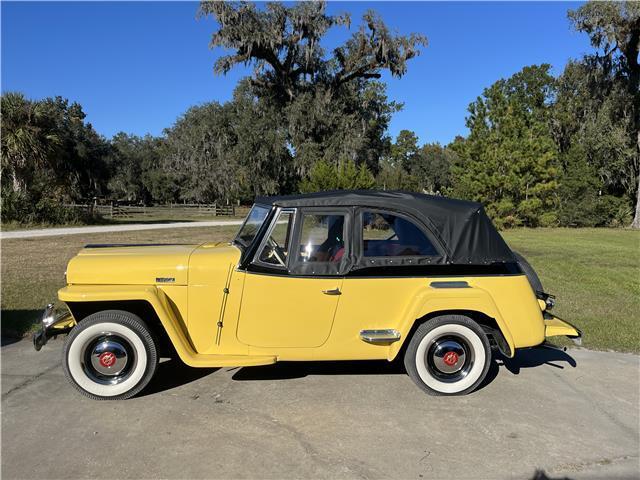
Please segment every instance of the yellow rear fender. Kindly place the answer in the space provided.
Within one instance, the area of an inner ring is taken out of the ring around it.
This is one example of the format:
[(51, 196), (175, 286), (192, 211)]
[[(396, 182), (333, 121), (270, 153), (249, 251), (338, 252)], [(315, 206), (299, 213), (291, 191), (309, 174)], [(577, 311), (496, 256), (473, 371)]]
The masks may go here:
[(545, 323), (545, 337), (562, 336), (566, 336), (572, 340), (577, 346), (582, 344), (582, 331), (570, 323), (555, 316), (547, 313), (544, 321)]
[(489, 293), (480, 288), (468, 287), (469, 288), (435, 289), (427, 288), (417, 296), (409, 309), (409, 313), (399, 327), (402, 340), (391, 345), (389, 351), (389, 360), (393, 360), (398, 354), (405, 342), (410, 340), (410, 336), (414, 327), (433, 317), (448, 314), (458, 314), (470, 316), (480, 323), (482, 318), (494, 319), (508, 346), (508, 352), (504, 353), (512, 357), (516, 349), (511, 333)]
[(201, 366), (202, 356), (196, 353), (186, 334), (186, 330), (180, 319), (174, 312), (165, 294), (155, 286), (135, 285), (117, 285), (113, 286), (97, 285), (86, 285), (78, 286), (70, 285), (59, 290), (58, 296), (60, 300), (67, 303), (83, 302), (112, 302), (138, 300), (146, 301), (151, 305), (181, 359), (185, 364), (196, 367)]

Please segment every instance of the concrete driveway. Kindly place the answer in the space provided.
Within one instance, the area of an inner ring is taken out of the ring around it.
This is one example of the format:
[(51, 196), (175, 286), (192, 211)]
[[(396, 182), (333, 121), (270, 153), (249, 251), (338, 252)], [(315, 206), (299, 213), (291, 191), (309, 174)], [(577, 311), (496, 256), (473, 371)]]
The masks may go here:
[(95, 402), (82, 397), (65, 381), (60, 364), (61, 340), (54, 340), (37, 353), (26, 340), (2, 347), (2, 478), (388, 478), (489, 478), (493, 479), (554, 478), (639, 478), (639, 356), (572, 349), (566, 353), (543, 348), (525, 352), (513, 360), (498, 361), (490, 372), (489, 381), (482, 389), (467, 397), (428, 397), (412, 384), (399, 365), (385, 362), (291, 363), (241, 369), (195, 370), (170, 360), (161, 364), (154, 382), (141, 397), (122, 402)]

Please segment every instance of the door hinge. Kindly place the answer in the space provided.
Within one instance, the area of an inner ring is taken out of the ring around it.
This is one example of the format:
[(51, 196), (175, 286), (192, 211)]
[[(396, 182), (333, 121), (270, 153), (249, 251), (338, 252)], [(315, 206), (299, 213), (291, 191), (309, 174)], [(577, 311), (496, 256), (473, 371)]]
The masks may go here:
[(231, 279), (233, 268), (230, 264), (228, 271), (225, 286), (223, 289), (223, 297), (219, 314), (219, 319), (217, 323), (216, 344), (219, 345), (221, 338), (221, 334), (223, 326), (224, 315), (226, 307), (227, 300), (229, 292), (229, 286)]

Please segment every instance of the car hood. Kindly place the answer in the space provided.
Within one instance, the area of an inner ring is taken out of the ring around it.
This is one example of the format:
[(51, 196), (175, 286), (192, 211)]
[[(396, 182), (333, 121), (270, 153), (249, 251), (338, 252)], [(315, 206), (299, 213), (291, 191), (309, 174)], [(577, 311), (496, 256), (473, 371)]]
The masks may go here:
[[(115, 285), (119, 284), (136, 285), (140, 284), (187, 285), (189, 258), (199, 245), (184, 245), (150, 244), (148, 245), (89, 245), (79, 252), (77, 256), (71, 259), (67, 268), (67, 283), (72, 284), (106, 284)], [(215, 248), (219, 244), (206, 244), (211, 248)]]

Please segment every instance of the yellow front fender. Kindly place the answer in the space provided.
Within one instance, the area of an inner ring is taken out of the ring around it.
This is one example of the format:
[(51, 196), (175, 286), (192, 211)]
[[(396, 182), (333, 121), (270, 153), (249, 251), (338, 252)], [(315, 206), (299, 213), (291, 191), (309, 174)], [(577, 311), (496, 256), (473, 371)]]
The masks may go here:
[(117, 285), (113, 286), (99, 285), (70, 285), (59, 290), (57, 295), (62, 302), (94, 302), (98, 301), (105, 302), (113, 301), (140, 300), (146, 301), (152, 306), (182, 361), (186, 364), (193, 367), (231, 366), (246, 365), (261, 365), (275, 362), (275, 358), (239, 356), (206, 355), (197, 353), (186, 334), (186, 328), (175, 314), (164, 292), (154, 286), (138, 285)]

